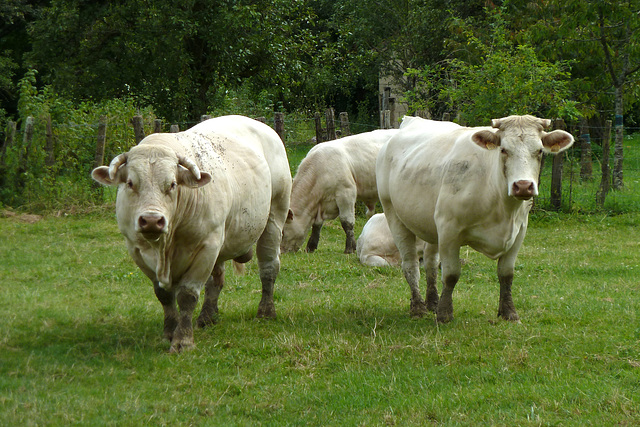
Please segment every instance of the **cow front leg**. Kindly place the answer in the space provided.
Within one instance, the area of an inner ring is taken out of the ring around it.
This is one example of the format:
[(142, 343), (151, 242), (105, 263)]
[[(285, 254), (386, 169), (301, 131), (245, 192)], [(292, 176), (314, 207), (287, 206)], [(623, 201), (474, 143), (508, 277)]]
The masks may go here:
[(354, 223), (348, 220), (341, 220), (341, 224), (346, 236), (345, 248), (344, 253), (349, 254), (356, 252), (356, 243), (354, 231)]
[(176, 329), (178, 322), (178, 313), (175, 302), (175, 293), (172, 291), (168, 291), (160, 287), (159, 282), (155, 281), (154, 283), (154, 291), (157, 298), (162, 305), (164, 313), (164, 338), (171, 342), (173, 338), (175, 329)]
[(517, 313), (512, 299), (511, 290), (513, 279), (513, 274), (499, 275), (500, 289), (500, 295), (498, 311), (498, 317), (501, 317), (506, 320), (519, 322), (519, 317)]
[(216, 323), (219, 311), (218, 308), (218, 299), (224, 284), (224, 263), (219, 264), (221, 265), (216, 264), (210, 277), (205, 284), (205, 295), (203, 305), (199, 316), (197, 320), (197, 327), (202, 328)]
[(313, 224), (311, 234), (308, 240), (306, 248), (306, 252), (312, 253), (317, 249), (319, 241), (321, 229), (322, 229), (323, 223)]
[(193, 335), (192, 318), (198, 299), (198, 293), (194, 290), (183, 287), (178, 290), (177, 295), (177, 301), (179, 309), (178, 324), (175, 330), (171, 344), (170, 353), (178, 353), (185, 350), (189, 350), (195, 347), (194, 339)]

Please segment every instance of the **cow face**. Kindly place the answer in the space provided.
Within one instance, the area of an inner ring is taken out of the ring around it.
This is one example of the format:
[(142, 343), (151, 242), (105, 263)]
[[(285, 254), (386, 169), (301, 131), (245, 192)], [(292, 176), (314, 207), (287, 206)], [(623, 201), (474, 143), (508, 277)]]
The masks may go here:
[(556, 154), (565, 150), (573, 144), (574, 139), (569, 133), (559, 130), (547, 133), (543, 129), (551, 125), (550, 120), (537, 118), (532, 116), (511, 116), (501, 119), (495, 119), (491, 122), (498, 131), (483, 130), (475, 133), (472, 137), (474, 143), (484, 149), (489, 150), (499, 150), (500, 162), (507, 186), (507, 195), (517, 199), (526, 200), (538, 195), (538, 186), (537, 182), (543, 153)]
[(116, 207), (118, 222), (122, 232), (128, 235), (135, 234), (150, 242), (158, 241), (163, 235), (169, 232), (176, 209), (178, 194), (182, 187), (197, 188), (211, 182), (211, 175), (200, 171), (196, 164), (189, 159), (178, 156), (171, 150), (163, 146), (139, 145), (127, 153), (117, 156), (108, 167), (103, 166), (93, 170), (92, 177), (97, 181), (105, 185), (119, 186)]

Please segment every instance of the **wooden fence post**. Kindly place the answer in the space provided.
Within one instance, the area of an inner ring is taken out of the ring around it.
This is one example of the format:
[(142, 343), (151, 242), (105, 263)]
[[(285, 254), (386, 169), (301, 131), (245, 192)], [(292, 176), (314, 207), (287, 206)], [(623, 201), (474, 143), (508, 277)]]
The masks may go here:
[(254, 119), (262, 123), (266, 124), (266, 117), (262, 116), (261, 117), (257, 117)]
[(327, 108), (325, 114), (326, 124), (327, 140), (333, 140), (337, 139), (335, 124), (335, 114), (333, 108)]
[(351, 135), (349, 120), (347, 112), (341, 112), (339, 115), (341, 134), (342, 137)]
[[(26, 120), (24, 125), (23, 146), (20, 150), (18, 158), (18, 168), (23, 171), (26, 170), (26, 159), (28, 159), (29, 152), (33, 137), (34, 129), (34, 118), (30, 115)], [(22, 164), (24, 160), (25, 164)]]
[(274, 127), (276, 132), (280, 137), (284, 145), (284, 113), (280, 112), (276, 112), (274, 115)]
[(8, 121), (5, 131), (5, 138), (2, 146), (0, 150), (0, 168), (5, 166), (5, 159), (6, 150), (13, 145), (15, 138), (16, 130), (17, 126), (15, 121)]
[(172, 124), (170, 127), (170, 133), (176, 133), (180, 132), (178, 124)]
[(600, 187), (596, 194), (596, 203), (600, 208), (604, 207), (605, 200), (609, 190), (611, 177), (609, 160), (610, 152), (610, 145), (612, 121), (608, 119), (605, 123), (605, 129), (603, 135), (601, 169), (602, 171)]
[(49, 167), (53, 166), (55, 162), (55, 157), (54, 153), (55, 149), (55, 141), (52, 129), (52, 120), (50, 115), (47, 115), (45, 125), (46, 123), (46, 131), (45, 129), (46, 141), (45, 150), (46, 154), (45, 165)]
[[(96, 150), (94, 159), (93, 168), (99, 167), (104, 164), (104, 156), (106, 140), (107, 116), (103, 115), (99, 117), (99, 122), (97, 131), (97, 135)], [(93, 186), (95, 189), (102, 188), (98, 182), (94, 181)]]
[(137, 115), (132, 118), (132, 124), (134, 129), (134, 133), (135, 139), (136, 144), (140, 143), (145, 136), (144, 132), (143, 119), (141, 115)]
[(619, 115), (615, 115), (615, 130), (614, 157), (613, 180), (613, 189), (618, 190), (623, 188), (623, 170), (624, 154), (623, 143), (624, 139), (623, 116)]
[(382, 125), (381, 128), (384, 129), (391, 129), (391, 111), (389, 110), (383, 110), (385, 111), (381, 111), (381, 121)]
[(154, 122), (153, 133), (161, 133), (162, 131), (162, 121), (159, 119), (155, 119)]
[[(550, 193), (551, 191), (550, 202), (553, 209), (560, 210), (562, 202), (562, 177), (564, 154), (563, 152), (553, 156), (552, 172)], [(566, 125), (562, 119), (556, 119), (554, 123), (554, 129), (566, 130)]]
[(448, 112), (444, 112), (446, 113), (443, 113), (442, 121), (450, 121), (450, 113)]
[(202, 122), (212, 118), (212, 116), (210, 115), (202, 115), (200, 121)]
[(316, 138), (316, 144), (322, 143), (324, 140), (323, 135), (323, 131), (322, 126), (321, 117), (319, 112), (315, 112), (314, 115), (315, 126)]
[(581, 170), (580, 177), (582, 181), (587, 181), (592, 179), (592, 156), (591, 141), (588, 124), (587, 120), (583, 118), (580, 123), (580, 130), (581, 152)]

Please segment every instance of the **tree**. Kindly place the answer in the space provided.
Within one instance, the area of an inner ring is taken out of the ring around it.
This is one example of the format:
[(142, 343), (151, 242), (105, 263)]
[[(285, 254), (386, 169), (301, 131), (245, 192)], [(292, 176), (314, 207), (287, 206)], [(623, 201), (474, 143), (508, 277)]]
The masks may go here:
[(452, 24), (464, 38), (458, 41), (452, 40), (449, 45), (457, 46), (457, 58), (448, 59), (419, 70), (411, 69), (408, 74), (421, 82), (414, 90), (407, 93), (411, 108), (415, 110), (430, 107), (434, 102), (444, 101), (451, 111), (458, 114), (460, 120), (471, 125), (487, 124), (491, 119), (516, 114), (531, 114), (543, 117), (564, 117), (577, 114), (575, 103), (570, 98), (568, 83), (570, 76), (567, 64), (562, 62), (550, 62), (539, 59), (533, 47), (515, 42), (507, 27), (502, 7), (489, 13), (490, 20), (481, 32), (466, 20), (455, 19)]

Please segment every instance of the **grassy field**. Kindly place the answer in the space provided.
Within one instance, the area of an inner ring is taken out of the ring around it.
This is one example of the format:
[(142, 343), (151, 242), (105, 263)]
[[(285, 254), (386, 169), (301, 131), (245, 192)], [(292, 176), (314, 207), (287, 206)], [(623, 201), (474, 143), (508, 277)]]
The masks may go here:
[[(472, 251), (462, 250), (463, 274), (454, 294), (454, 322), (438, 326), (433, 315), (417, 320), (409, 318), (409, 290), (398, 269), (363, 267), (353, 255), (343, 255), (344, 236), (336, 220), (326, 225), (317, 253), (284, 254), (276, 289), (277, 320), (255, 320), (260, 288), (255, 261), (250, 263), (243, 277), (227, 271), (227, 285), (221, 297), (221, 320), (216, 326), (195, 331), (197, 349), (180, 355), (168, 355), (168, 343), (162, 340), (162, 311), (149, 282), (129, 259), (111, 209), (91, 214), (50, 217), (29, 224), (24, 217), (0, 218), (0, 278), (2, 297), (0, 307), (0, 425), (300, 425), (640, 425), (640, 214), (585, 216), (536, 213), (518, 260), (513, 295), (522, 323), (511, 323), (496, 319), (498, 296), (495, 263)], [(356, 229), (358, 234), (365, 222), (360, 217)]]

